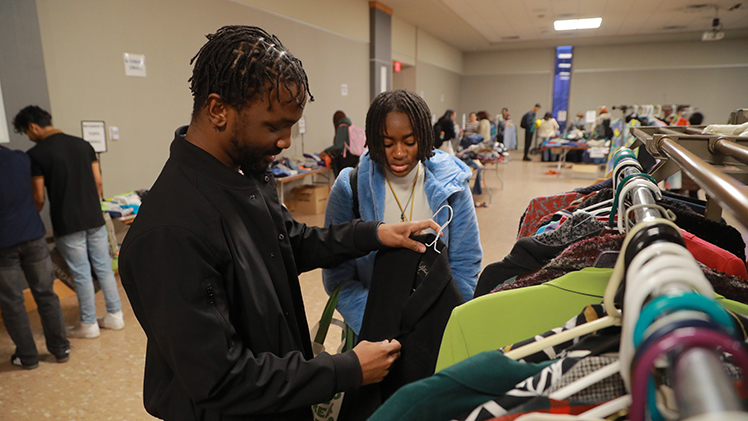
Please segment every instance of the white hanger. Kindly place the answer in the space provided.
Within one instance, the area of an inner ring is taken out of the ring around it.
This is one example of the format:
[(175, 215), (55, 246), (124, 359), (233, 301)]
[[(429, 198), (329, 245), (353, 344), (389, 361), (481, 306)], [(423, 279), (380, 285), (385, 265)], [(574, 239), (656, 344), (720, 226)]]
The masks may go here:
[[(618, 258), (605, 293), (604, 300), (604, 306), (607, 316), (582, 324), (570, 329), (550, 336), (537, 341), (506, 352), (505, 356), (513, 360), (517, 360), (583, 335), (587, 334), (612, 326), (620, 325), (622, 317), (621, 311), (616, 308), (613, 301), (617, 290), (617, 285), (621, 283), (619, 278), (615, 283), (615, 289), (610, 290), (610, 285), (614, 278), (618, 278), (622, 277), (624, 270), (624, 253), (621, 253)], [(628, 240), (624, 240), (625, 246)]]
[(628, 390), (630, 390), (630, 370), (635, 350), (633, 342), (633, 332), (645, 301), (653, 293), (660, 294), (669, 286), (676, 285), (690, 288), (707, 297), (714, 297), (714, 291), (691, 254), (684, 247), (671, 243), (657, 243), (649, 246), (637, 254), (632, 261), (627, 272), (628, 283), (624, 297), (624, 321), (621, 334), (620, 357), (622, 365), (621, 374)]
[(656, 219), (652, 222), (634, 226), (624, 240), (624, 242), (604, 294), (603, 301), (603, 307), (608, 315), (596, 320), (582, 324), (573, 328), (506, 352), (504, 355), (511, 359), (517, 360), (583, 335), (594, 332), (601, 329), (612, 326), (620, 325), (622, 320), (622, 312), (615, 307), (614, 300), (625, 270), (625, 251), (628, 246), (630, 240), (638, 231), (643, 229), (658, 221), (664, 221), (674, 226), (673, 223), (665, 219)]
[(451, 222), (454, 216), (454, 212), (452, 208), (449, 204), (445, 204), (438, 209), (432, 216), (432, 219), (435, 218), (438, 213), (444, 208), (448, 208), (450, 212), (450, 215), (447, 221), (444, 225), (440, 227), (436, 234), (434, 241), (425, 246), (429, 247), (433, 246), (435, 251), (440, 254), (441, 252), (437, 248), (437, 243), (440, 236), (442, 232)]
[(637, 178), (639, 177), (628, 180), (621, 190), (618, 197), (618, 217), (617, 224), (619, 232), (627, 232), (627, 227), (623, 226), (626, 212), (628, 212), (625, 207), (625, 200), (629, 192), (631, 192), (634, 188), (643, 186), (649, 188), (649, 189), (657, 200), (662, 200), (662, 195), (661, 191), (657, 185), (648, 179), (644, 178)]

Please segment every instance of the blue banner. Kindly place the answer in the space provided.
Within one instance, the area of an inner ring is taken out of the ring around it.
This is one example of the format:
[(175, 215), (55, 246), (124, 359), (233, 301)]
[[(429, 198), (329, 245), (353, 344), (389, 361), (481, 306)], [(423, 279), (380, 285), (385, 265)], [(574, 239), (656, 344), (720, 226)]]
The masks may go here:
[(570, 88), (570, 82), (572, 66), (573, 46), (558, 46), (556, 50), (554, 85), (552, 112), (554, 118), (558, 121), (561, 131), (564, 132), (566, 124), (569, 118), (568, 107)]

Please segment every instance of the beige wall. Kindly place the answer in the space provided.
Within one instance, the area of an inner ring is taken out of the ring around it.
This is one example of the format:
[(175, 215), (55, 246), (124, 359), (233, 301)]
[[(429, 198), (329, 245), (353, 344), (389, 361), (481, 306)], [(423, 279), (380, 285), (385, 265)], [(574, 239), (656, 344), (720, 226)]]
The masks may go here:
[(412, 66), (416, 65), (417, 45), (417, 36), (418, 30), (415, 26), (404, 21), (396, 16), (392, 16), (392, 60), (401, 62), (408, 65)]
[[(748, 106), (748, 39), (714, 42), (647, 43), (634, 45), (580, 46), (574, 48), (573, 68), (569, 109), (570, 113), (596, 108), (601, 105), (677, 103), (689, 103), (706, 115), (707, 121), (724, 122), (733, 109)], [(554, 60), (554, 49), (537, 49), (465, 53), (461, 95), (462, 110), (471, 111), (486, 109), (494, 115), (502, 107), (507, 106), (516, 122), (537, 101), (543, 105), (542, 113), (550, 109)]]
[[(549, 109), (552, 89), (552, 73), (539, 73), (465, 76), (462, 79), (461, 105), (458, 116), (458, 123), (461, 123), (461, 114), (486, 110), (494, 117), (503, 107), (507, 107), (511, 116), (517, 127), (523, 114), (529, 111), (537, 102), (542, 105), (541, 114)], [(521, 128), (519, 135), (522, 136)]]
[[(57, 127), (72, 134), (80, 134), (80, 120), (104, 120), (108, 126), (119, 126), (120, 140), (109, 142), (109, 151), (101, 155), (105, 196), (130, 190), (151, 187), (168, 156), (168, 148), (176, 128), (189, 123), (192, 101), (187, 80), (191, 75), (190, 60), (205, 41), (205, 35), (226, 24), (250, 24), (260, 26), (277, 35), (290, 50), (303, 61), (315, 99), (305, 110), (307, 132), (304, 139), (305, 151), (320, 151), (331, 143), (333, 135), (331, 117), (335, 110), (344, 109), (356, 123), (363, 125), (369, 100), (368, 43), (358, 39), (363, 36), (359, 29), (346, 29), (347, 34), (336, 34), (331, 30), (309, 25), (229, 0), (141, 0), (94, 2), (83, 0), (38, 0), (37, 4), (52, 113)], [(125, 77), (122, 54), (126, 52), (146, 55), (147, 78)], [(337, 15), (338, 20), (345, 21), (352, 28), (368, 27), (368, 4), (362, 8), (341, 9), (350, 16)], [(301, 154), (301, 137), (295, 133), (289, 154)], [(324, 0), (329, 4), (340, 6), (349, 2), (341, 0)], [(348, 84), (348, 96), (341, 96), (341, 84)], [(297, 2), (280, 2), (277, 7), (289, 7)]]
[[(570, 101), (570, 112), (595, 109), (601, 105), (642, 104), (690, 104), (705, 115), (706, 122), (725, 123), (731, 111), (748, 106), (748, 39), (713, 42), (666, 43), (596, 47), (576, 47), (574, 53), (574, 72), (572, 78)], [(613, 117), (619, 117), (620, 113), (614, 112)]]
[(400, 61), (407, 65), (401, 73), (393, 73), (393, 89), (402, 88), (412, 90), (422, 95), (431, 109), (432, 113), (441, 116), (447, 108), (458, 109), (460, 105), (461, 90), (461, 79), (463, 68), (463, 59), (460, 51), (418, 28), (398, 18), (396, 9), (392, 27), (392, 42), (393, 60)]
[[(367, 0), (318, 0), (310, 1), (288, 0), (227, 0), (233, 2), (255, 6), (290, 20), (294, 20), (303, 24), (316, 26), (321, 29), (328, 30), (339, 36), (347, 36), (362, 42), (369, 43), (369, 8)], [(363, 26), (362, 22), (367, 22)]]

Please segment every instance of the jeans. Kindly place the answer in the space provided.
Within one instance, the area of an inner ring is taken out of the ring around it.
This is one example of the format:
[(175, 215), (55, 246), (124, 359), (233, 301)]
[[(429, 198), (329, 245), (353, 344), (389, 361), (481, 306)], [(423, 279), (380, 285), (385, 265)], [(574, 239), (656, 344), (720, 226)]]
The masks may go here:
[(62, 356), (69, 347), (59, 300), (53, 289), (53, 284), (55, 279), (53, 265), (45, 239), (41, 238), (11, 247), (0, 249), (0, 309), (3, 321), (10, 336), (16, 346), (15, 354), (28, 364), (37, 361), (38, 354), (29, 319), (24, 305), (23, 284), (24, 275), (38, 308), (48, 351), (56, 356)]
[(81, 322), (91, 324), (96, 323), (95, 295), (91, 269), (92, 266), (104, 294), (107, 312), (114, 313), (121, 310), (121, 304), (114, 275), (112, 269), (112, 264), (109, 249), (108, 234), (105, 226), (81, 231), (55, 238), (55, 242), (60, 253), (70, 268), (75, 284), (81, 318)]

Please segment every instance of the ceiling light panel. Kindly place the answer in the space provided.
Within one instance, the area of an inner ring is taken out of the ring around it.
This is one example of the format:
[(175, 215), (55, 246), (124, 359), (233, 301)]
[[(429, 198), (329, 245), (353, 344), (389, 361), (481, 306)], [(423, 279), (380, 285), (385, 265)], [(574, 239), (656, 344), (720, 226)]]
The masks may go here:
[(574, 19), (562, 20), (558, 20), (554, 22), (554, 27), (556, 31), (562, 31), (584, 29), (595, 29), (600, 27), (603, 18), (596, 18)]

